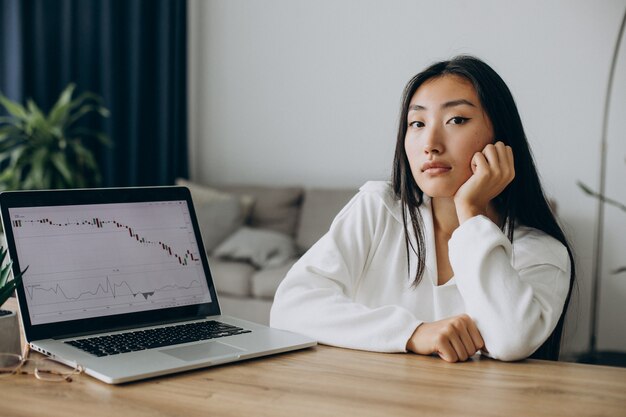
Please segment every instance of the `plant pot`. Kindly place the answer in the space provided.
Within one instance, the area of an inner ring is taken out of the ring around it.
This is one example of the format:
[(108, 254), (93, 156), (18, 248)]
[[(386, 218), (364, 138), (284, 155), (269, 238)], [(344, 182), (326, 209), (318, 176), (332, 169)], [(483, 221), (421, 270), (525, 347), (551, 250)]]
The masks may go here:
[(20, 340), (20, 329), (16, 312), (5, 310), (0, 310), (0, 352), (5, 353), (21, 353)]

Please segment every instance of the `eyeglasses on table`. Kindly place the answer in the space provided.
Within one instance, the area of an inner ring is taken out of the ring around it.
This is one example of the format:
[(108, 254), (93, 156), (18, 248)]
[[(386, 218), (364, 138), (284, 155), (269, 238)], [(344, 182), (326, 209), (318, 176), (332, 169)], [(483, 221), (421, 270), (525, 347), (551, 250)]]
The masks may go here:
[(27, 344), (23, 351), (23, 354), (7, 353), (0, 352), (0, 380), (13, 375), (24, 374), (34, 375), (38, 379), (43, 381), (58, 382), (71, 382), (73, 377), (80, 374), (85, 370), (81, 367), (71, 367), (47, 357), (35, 358), (29, 358), (30, 349)]

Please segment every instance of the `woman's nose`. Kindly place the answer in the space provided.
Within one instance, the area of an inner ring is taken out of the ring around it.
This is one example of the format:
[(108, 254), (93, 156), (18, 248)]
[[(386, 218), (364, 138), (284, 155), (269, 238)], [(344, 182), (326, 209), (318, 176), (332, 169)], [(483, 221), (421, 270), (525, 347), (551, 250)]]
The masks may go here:
[(423, 150), (424, 148), (424, 153), (429, 154), (433, 153), (440, 154), (443, 150), (443, 144), (441, 140), (440, 132), (435, 128), (429, 128), (424, 133), (424, 143)]

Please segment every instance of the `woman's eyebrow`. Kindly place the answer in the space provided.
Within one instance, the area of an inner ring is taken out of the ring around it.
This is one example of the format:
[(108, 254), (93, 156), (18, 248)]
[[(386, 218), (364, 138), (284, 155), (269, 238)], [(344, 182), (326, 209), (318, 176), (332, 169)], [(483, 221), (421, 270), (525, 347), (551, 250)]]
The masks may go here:
[[(472, 107), (476, 107), (473, 103), (466, 99), (456, 99), (458, 100), (454, 100), (446, 102), (441, 105), (441, 108), (448, 108), (457, 106), (462, 105), (467, 105)], [(418, 104), (414, 104), (409, 106), (409, 111), (418, 111), (425, 110), (428, 109), (424, 106)]]
[(457, 99), (459, 100), (455, 100), (444, 103), (441, 107), (442, 108), (448, 108), (457, 106), (462, 105), (468, 105), (472, 107), (476, 107), (473, 103), (466, 99)]

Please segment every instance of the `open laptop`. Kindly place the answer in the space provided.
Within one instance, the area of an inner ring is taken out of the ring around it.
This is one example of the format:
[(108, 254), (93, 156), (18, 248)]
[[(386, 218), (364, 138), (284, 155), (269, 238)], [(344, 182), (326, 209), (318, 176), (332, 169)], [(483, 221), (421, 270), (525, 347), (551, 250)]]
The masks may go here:
[(82, 366), (88, 374), (107, 383), (115, 384), (187, 370), (247, 359), (313, 346), (316, 342), (303, 336), (223, 315), (222, 316), (189, 191), (186, 187), (139, 187), (104, 189), (0, 192), (0, 204), (3, 226), (14, 274), (28, 267), (17, 293), (26, 340), (33, 349), (71, 366)]

